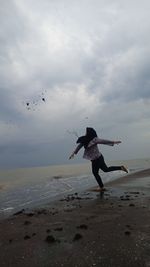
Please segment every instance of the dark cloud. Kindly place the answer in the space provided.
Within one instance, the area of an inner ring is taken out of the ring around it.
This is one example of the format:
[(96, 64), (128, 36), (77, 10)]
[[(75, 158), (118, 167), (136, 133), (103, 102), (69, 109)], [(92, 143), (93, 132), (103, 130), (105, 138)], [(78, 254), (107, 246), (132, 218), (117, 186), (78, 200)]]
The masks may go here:
[[(121, 134), (132, 135), (130, 131), (131, 123), (136, 130), (139, 116), (141, 121), (138, 125), (138, 131), (137, 141), (149, 131), (147, 124), (149, 114), (150, 83), (149, 36), (149, 11), (150, 4), (146, 1), (119, 2), (103, 1), (55, 1), (12, 1), (8, 0), (1, 3), (0, 20), (1, 26), (0, 41), (0, 57), (1, 61), (0, 72), (0, 118), (1, 158), (2, 165), (12, 164), (22, 166), (32, 164), (63, 162), (63, 154), (66, 149), (68, 140), (64, 139), (64, 146), (58, 142), (69, 128), (81, 131), (86, 126), (87, 122), (84, 118), (88, 118), (88, 122), (99, 129), (99, 124), (111, 134), (115, 133), (114, 128)], [(51, 146), (41, 145), (43, 140), (47, 143), (51, 142)], [(122, 125), (123, 133), (116, 125)]]

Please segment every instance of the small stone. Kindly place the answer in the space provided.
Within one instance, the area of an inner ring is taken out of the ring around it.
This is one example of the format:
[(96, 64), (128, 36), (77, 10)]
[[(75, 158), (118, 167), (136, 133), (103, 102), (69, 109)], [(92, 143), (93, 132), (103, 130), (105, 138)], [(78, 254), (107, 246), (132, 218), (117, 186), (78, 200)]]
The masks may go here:
[(33, 233), (32, 236), (35, 236), (36, 234), (37, 233)]
[(56, 239), (51, 235), (50, 235), (46, 237), (45, 241), (48, 243), (52, 243), (56, 242)]
[(34, 213), (27, 213), (26, 215), (30, 217), (34, 216)]
[(130, 206), (131, 207), (132, 207), (136, 205), (132, 203), (128, 205)]
[(46, 215), (47, 213), (48, 212), (44, 209), (40, 210), (36, 213), (39, 215), (43, 214)]
[(58, 227), (58, 228), (53, 229), (56, 231), (62, 231), (64, 229), (62, 227)]
[(24, 240), (30, 239), (30, 236), (26, 235), (25, 237), (24, 235)]
[(128, 236), (132, 234), (130, 233), (132, 232), (128, 231), (123, 232), (126, 234), (124, 235), (128, 235)]
[(28, 225), (32, 223), (30, 221), (26, 221), (25, 220), (24, 225)]
[(15, 215), (19, 215), (23, 213), (24, 211), (24, 209), (23, 209), (15, 213), (13, 214)]
[(87, 229), (89, 227), (85, 224), (81, 224), (82, 225), (78, 226), (76, 227), (82, 229)]
[(78, 233), (74, 236), (73, 241), (81, 240), (80, 239), (84, 237), (80, 234)]

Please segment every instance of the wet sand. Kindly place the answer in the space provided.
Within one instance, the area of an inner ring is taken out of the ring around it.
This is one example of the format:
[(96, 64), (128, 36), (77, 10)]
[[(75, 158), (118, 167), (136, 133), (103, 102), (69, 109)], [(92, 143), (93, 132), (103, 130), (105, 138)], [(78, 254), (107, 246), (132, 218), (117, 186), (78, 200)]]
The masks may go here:
[(103, 194), (89, 191), (91, 190), (69, 194), (55, 202), (46, 205), (34, 210), (21, 210), (9, 218), (0, 222), (0, 267), (53, 267), (57, 266), (72, 267), (87, 267), (98, 266), (107, 267), (111, 266), (118, 267), (146, 267), (150, 266), (150, 190), (150, 169), (142, 171), (128, 175), (116, 181), (107, 184), (107, 191)]

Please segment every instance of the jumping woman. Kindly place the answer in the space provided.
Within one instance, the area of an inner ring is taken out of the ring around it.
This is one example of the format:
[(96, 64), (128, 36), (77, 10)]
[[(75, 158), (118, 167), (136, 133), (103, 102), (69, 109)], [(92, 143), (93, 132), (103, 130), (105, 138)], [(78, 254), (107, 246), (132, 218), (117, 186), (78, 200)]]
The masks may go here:
[(84, 151), (83, 158), (84, 158), (91, 161), (92, 167), (92, 172), (99, 186), (100, 187), (96, 190), (99, 191), (105, 191), (105, 189), (101, 178), (99, 174), (99, 169), (103, 170), (105, 172), (109, 172), (114, 171), (121, 170), (127, 173), (128, 173), (128, 171), (125, 166), (112, 166), (108, 167), (105, 162), (104, 159), (103, 155), (101, 153), (98, 148), (98, 144), (101, 144), (113, 146), (116, 144), (120, 144), (122, 142), (120, 141), (114, 141), (106, 140), (98, 138), (96, 131), (92, 128), (87, 127), (86, 130), (86, 135), (84, 136), (79, 137), (76, 143), (78, 144), (76, 148), (73, 152), (69, 158), (70, 159), (74, 157), (74, 155), (76, 155), (82, 147), (84, 147)]

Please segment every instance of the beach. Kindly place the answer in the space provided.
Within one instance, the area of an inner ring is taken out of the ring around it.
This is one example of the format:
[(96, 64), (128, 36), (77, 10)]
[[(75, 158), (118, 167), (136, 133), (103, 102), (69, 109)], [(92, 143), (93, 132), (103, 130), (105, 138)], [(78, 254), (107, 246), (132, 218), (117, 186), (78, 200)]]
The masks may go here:
[(107, 191), (102, 194), (91, 190), (91, 186), (88, 188), (71, 192), (67, 192), (56, 199), (44, 205), (40, 205), (34, 208), (23, 208), (0, 221), (0, 257), (1, 267), (28, 267), (32, 266), (37, 267), (62, 267), (90, 267), (94, 266), (117, 267), (146, 267), (150, 266), (150, 190), (150, 169), (146, 168), (125, 175), (118, 179), (106, 183)]
[[(97, 186), (97, 183), (91, 172), (90, 162), (86, 162), (83, 164), (79, 164), (61, 165), (29, 168), (9, 170), (0, 170), (0, 220), (8, 217), (18, 211), (22, 209), (31, 208), (42, 206), (48, 203), (59, 199), (69, 193), (81, 192), (93, 186)], [(149, 168), (150, 164), (150, 159), (134, 159), (136, 160), (117, 161), (111, 162), (107, 162), (108, 165), (121, 165), (123, 164), (128, 167), (129, 172), (131, 173), (148, 168)], [(105, 185), (106, 184), (111, 181), (114, 181), (120, 177), (122, 177), (126, 174), (122, 171), (118, 171), (106, 173), (100, 171), (100, 174)]]

